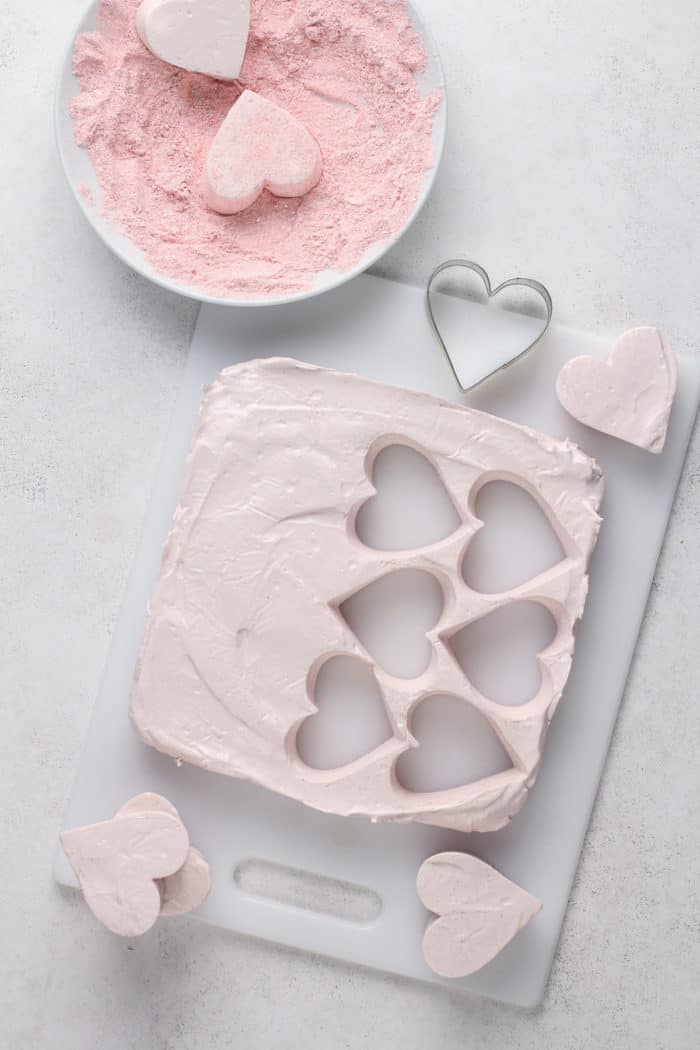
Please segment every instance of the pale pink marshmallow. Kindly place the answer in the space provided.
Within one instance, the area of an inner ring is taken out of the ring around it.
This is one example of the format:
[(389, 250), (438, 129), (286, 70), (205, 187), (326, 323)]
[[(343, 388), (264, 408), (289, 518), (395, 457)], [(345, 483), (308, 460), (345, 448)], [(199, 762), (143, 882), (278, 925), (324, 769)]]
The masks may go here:
[(192, 72), (198, 72), (218, 79), (235, 80), (239, 75), (246, 50), (250, 24), (250, 0), (144, 0), (136, 13), (136, 28), (143, 42), (157, 57), (170, 64)]
[(137, 936), (146, 932), (156, 921), (161, 911), (161, 893), (157, 881), (177, 872), (186, 861), (189, 845), (187, 832), (178, 817), (163, 809), (159, 811), (126, 813), (104, 822), (62, 832), (61, 841), (65, 852), (79, 880), (85, 900), (97, 918), (111, 931), (122, 936)]
[(160, 913), (161, 917), (174, 917), (186, 914), (199, 907), (208, 896), (211, 886), (211, 871), (210, 866), (200, 851), (191, 846), (184, 864), (176, 873), (159, 880), (162, 901)]
[(265, 188), (277, 197), (301, 197), (315, 187), (321, 176), (323, 168), (321, 153), (317, 142), (303, 124), (281, 107), (247, 89), (232, 107), (215, 137), (205, 163), (205, 194), (208, 205), (220, 214), (233, 214), (244, 210), (255, 202)]
[[(161, 896), (160, 917), (172, 917), (184, 915), (196, 909), (208, 896), (211, 886), (211, 868), (201, 852), (194, 847), (190, 847), (182, 867), (172, 874), (156, 881)], [(161, 812), (168, 813), (180, 819), (177, 809), (165, 797), (152, 793), (144, 793), (130, 800), (118, 811), (117, 817), (135, 813)]]
[(423, 941), (424, 958), (433, 971), (444, 977), (455, 978), (467, 976), (479, 970), (494, 958), (541, 909), (541, 902), (476, 857), (456, 852), (447, 852), (428, 858), (420, 868), (417, 879), (418, 895), (425, 907), (437, 916), (428, 924)]
[(640, 327), (625, 332), (616, 343), (607, 361), (588, 356), (573, 358), (561, 370), (556, 381), (556, 391), (560, 403), (573, 418), (594, 429), (654, 453), (659, 453), (663, 450), (677, 383), (677, 368), (674, 355), (661, 334), (654, 327)]

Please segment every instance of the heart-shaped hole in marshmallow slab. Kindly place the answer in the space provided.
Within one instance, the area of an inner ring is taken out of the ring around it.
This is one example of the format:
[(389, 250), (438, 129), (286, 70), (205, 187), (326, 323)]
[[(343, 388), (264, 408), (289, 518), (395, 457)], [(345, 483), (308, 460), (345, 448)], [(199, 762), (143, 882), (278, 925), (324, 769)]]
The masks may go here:
[(430, 278), (427, 294), (428, 314), (436, 336), (446, 356), (455, 379), (464, 393), (472, 389), (490, 375), (522, 356), (537, 344), (546, 331), (552, 316), (552, 303), (548, 291), (541, 283), (529, 278), (511, 278), (493, 288), (488, 274), (479, 264), (465, 260), (453, 260), (440, 266)]
[(325, 770), (343, 767), (369, 754), (392, 737), (392, 731), (384, 706), (382, 695), (374, 674), (369, 666), (358, 658), (346, 654), (329, 658), (320, 668), (313, 686), (313, 696), (318, 712), (305, 719), (296, 735), (296, 749), (301, 760), (311, 768)]
[(395, 767), (396, 778), (406, 790), (423, 793), (454, 789), (512, 768), (512, 763), (491, 726), (481, 713), (465, 700), (455, 696), (435, 694), (424, 698), (413, 708), (408, 725), (419, 746), (404, 752), (399, 758)]
[(496, 703), (509, 706), (517, 706), (528, 702), (536, 696), (541, 686), (541, 674), (537, 658), (553, 641), (557, 633), (557, 625), (550, 611), (538, 601), (519, 600), (508, 604), (467, 625), (452, 635), (446, 643), (469, 680), (481, 694)]
[(561, 562), (567, 556), (564, 548), (543, 510), (534, 498), (519, 485), (509, 481), (496, 480), (486, 482), (479, 489), (474, 502), (474, 514), (483, 524), (468, 545), (462, 561), (462, 576), (471, 589), (482, 593), (500, 594), (526, 583)]
[(369, 655), (387, 673), (402, 679), (412, 679), (424, 673), (430, 664), (432, 650), (427, 634), (438, 622), (442, 614), (444, 598), (441, 586), (431, 573), (421, 569), (399, 569), (382, 576), (346, 599), (339, 607), (339, 612)]
[(391, 444), (381, 449), (371, 463), (371, 479), (377, 493), (364, 502), (355, 517), (355, 530), (359, 538), (366, 546), (379, 550), (394, 551), (420, 548), (436, 543), (449, 536), (459, 528), (461, 521), (451, 497), (430, 460), (415, 448), (402, 444)]

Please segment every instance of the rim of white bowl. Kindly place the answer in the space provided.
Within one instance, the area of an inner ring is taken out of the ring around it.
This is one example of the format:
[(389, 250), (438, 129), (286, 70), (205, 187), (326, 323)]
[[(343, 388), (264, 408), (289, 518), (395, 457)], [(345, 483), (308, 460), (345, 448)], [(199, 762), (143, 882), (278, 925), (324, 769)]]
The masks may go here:
[[(68, 151), (72, 149), (87, 155), (87, 150), (75, 143), (72, 137), (72, 122), (68, 113), (71, 136), (68, 143), (61, 126), (66, 114), (63, 107), (65, 95), (62, 89), (65, 81), (73, 77), (72, 58), (76, 37), (85, 30), (85, 25), (96, 13), (100, 0), (91, 0), (72, 35), (60, 67), (55, 93), (54, 114), (54, 129), (57, 147), (66, 180), (81, 211), (96, 234), (115, 255), (129, 268), (162, 288), (188, 298), (211, 305), (243, 307), (278, 306), (310, 299), (337, 288), (363, 273), (378, 262), (399, 240), (416, 220), (432, 191), (444, 153), (447, 127), (447, 94), (443, 67), (435, 41), (423, 17), (410, 0), (405, 1), (411, 20), (422, 41), (429, 60), (435, 64), (438, 83), (431, 89), (442, 88), (443, 97), (433, 125), (434, 163), (430, 171), (426, 173), (421, 191), (411, 213), (399, 230), (386, 241), (370, 247), (360, 263), (348, 271), (322, 271), (316, 278), (324, 277), (324, 285), (286, 295), (257, 298), (243, 298), (216, 296), (168, 277), (153, 266), (141, 249), (106, 218), (103, 224), (97, 221), (102, 216), (83, 197), (71, 172)], [(129, 257), (119, 243), (120, 238), (126, 240), (138, 254), (136, 259)]]

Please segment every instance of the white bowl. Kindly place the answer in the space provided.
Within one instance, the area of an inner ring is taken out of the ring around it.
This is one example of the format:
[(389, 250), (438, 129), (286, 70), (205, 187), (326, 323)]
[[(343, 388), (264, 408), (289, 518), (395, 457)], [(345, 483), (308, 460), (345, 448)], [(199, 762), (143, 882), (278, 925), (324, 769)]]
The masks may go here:
[[(432, 188), (443, 153), (447, 120), (445, 95), (435, 118), (433, 129), (435, 160), (433, 168), (426, 174), (420, 195), (411, 214), (401, 228), (389, 239), (371, 246), (356, 267), (343, 272), (326, 270), (318, 273), (312, 289), (287, 295), (264, 297), (256, 299), (211, 296), (195, 287), (172, 279), (155, 268), (142, 251), (95, 207), (88, 206), (78, 190), (79, 184), (88, 185), (96, 201), (100, 200), (100, 188), (87, 150), (75, 144), (70, 113), (71, 100), (79, 93), (79, 85), (72, 71), (72, 53), (75, 39), (80, 33), (97, 29), (99, 0), (93, 0), (77, 28), (64, 60), (57, 87), (55, 107), (55, 123), (58, 148), (66, 177), (78, 204), (95, 231), (115, 254), (131, 268), (162, 287), (188, 297), (212, 304), (243, 306), (277, 305), (309, 298), (334, 288), (350, 280), (371, 266), (391, 248), (416, 218)], [(426, 70), (418, 77), (421, 89), (426, 94), (444, 87), (444, 75), (434, 40), (412, 4), (407, 0), (410, 17), (423, 43), (427, 58)]]

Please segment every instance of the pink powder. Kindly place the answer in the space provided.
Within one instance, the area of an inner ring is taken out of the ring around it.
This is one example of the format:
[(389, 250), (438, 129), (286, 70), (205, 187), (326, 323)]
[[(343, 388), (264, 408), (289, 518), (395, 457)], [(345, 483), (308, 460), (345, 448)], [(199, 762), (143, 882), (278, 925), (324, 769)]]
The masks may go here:
[(91, 187), (83, 181), (78, 183), (77, 188), (78, 192), (87, 205), (91, 207), (94, 206), (94, 196)]
[[(74, 69), (82, 87), (72, 109), (77, 143), (87, 146), (103, 192), (103, 209), (163, 274), (213, 295), (247, 297), (288, 294), (309, 289), (320, 270), (346, 271), (356, 266), (371, 245), (386, 241), (402, 227), (416, 204), (426, 172), (433, 167), (432, 124), (442, 93), (422, 98), (415, 75), (425, 64), (424, 50), (410, 23), (404, 0), (251, 0), (251, 36), (239, 83), (229, 84), (175, 69), (149, 54), (136, 33), (134, 16), (140, 0), (101, 0), (99, 31), (80, 35), (75, 44)], [(318, 186), (304, 198), (283, 200), (264, 193), (248, 211), (223, 217), (205, 207), (201, 178), (206, 149), (244, 85), (285, 107), (311, 130), (323, 153), (324, 173)]]

